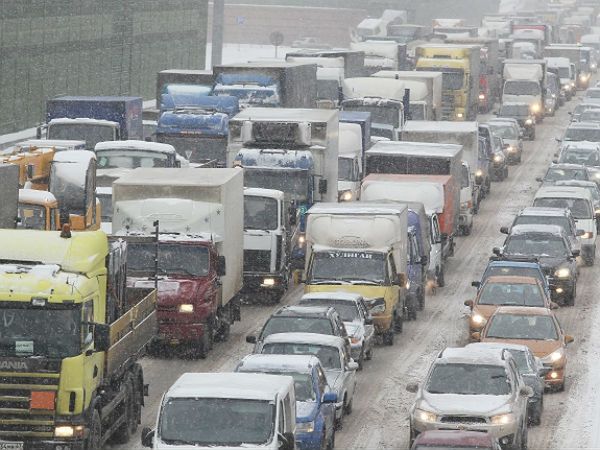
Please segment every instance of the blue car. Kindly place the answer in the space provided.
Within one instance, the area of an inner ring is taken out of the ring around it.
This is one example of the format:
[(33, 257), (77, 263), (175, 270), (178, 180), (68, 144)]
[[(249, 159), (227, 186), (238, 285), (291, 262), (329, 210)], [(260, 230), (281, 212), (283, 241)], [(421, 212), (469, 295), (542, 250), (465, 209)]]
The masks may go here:
[(473, 281), (471, 285), (479, 289), (490, 276), (526, 276), (538, 279), (550, 297), (551, 289), (550, 282), (544, 273), (539, 263), (532, 259), (514, 259), (498, 257), (492, 257), (489, 262), (480, 281)]
[(335, 443), (335, 405), (337, 401), (337, 396), (329, 387), (326, 379), (325, 372), (318, 358), (311, 355), (273, 355), (253, 354), (245, 357), (237, 366), (236, 372), (263, 373), (292, 376), (295, 383), (296, 407), (296, 449), (301, 450), (318, 450), (325, 449), (333, 450)]

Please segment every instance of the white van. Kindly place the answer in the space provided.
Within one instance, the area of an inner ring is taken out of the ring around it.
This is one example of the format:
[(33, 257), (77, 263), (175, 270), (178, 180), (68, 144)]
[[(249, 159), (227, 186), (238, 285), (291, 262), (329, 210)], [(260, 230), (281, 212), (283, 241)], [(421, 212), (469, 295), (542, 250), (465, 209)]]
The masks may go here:
[(569, 208), (575, 220), (578, 230), (581, 230), (585, 233), (580, 237), (581, 241), (581, 255), (584, 261), (588, 265), (593, 265), (595, 260), (598, 215), (596, 216), (592, 194), (587, 189), (579, 187), (555, 186), (547, 186), (539, 189), (535, 196), (533, 206), (538, 207)]
[(295, 415), (296, 403), (293, 377), (289, 376), (243, 373), (187, 373), (182, 375), (164, 395), (159, 410), (155, 430), (145, 428), (142, 432), (142, 445), (157, 450), (192, 450), (213, 449), (227, 450), (243, 448), (245, 450), (295, 450)]

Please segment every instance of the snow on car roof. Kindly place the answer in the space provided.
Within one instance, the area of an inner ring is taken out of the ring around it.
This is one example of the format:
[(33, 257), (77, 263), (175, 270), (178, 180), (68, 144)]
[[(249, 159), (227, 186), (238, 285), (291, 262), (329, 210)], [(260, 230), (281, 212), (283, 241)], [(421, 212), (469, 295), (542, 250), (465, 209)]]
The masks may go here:
[(305, 373), (310, 373), (312, 368), (320, 364), (318, 358), (313, 355), (285, 355), (263, 354), (252, 354), (244, 357), (237, 367), (236, 372), (260, 372), (275, 371)]
[(295, 305), (287, 305), (278, 310), (274, 315), (278, 316), (305, 315), (326, 315), (328, 312), (330, 307), (326, 306), (317, 306)]
[[(552, 217), (561, 216), (568, 216), (568, 208), (561, 208), (539, 207), (526, 207), (519, 212), (518, 216), (554, 216)], [(593, 182), (589, 182), (593, 184)]]
[(551, 310), (547, 308), (543, 307), (517, 306), (501, 306), (495, 311), (494, 315), (507, 314), (533, 315), (549, 316), (553, 314)]
[(94, 151), (105, 150), (125, 150), (123, 149), (131, 150), (150, 151), (160, 153), (176, 153), (175, 149), (172, 145), (160, 143), (136, 140), (127, 140), (125, 141), (106, 141), (96, 144)]
[(166, 398), (184, 398), (188, 397), (201, 398), (245, 399), (271, 401), (287, 393), (294, 388), (293, 379), (287, 376), (243, 373), (185, 373), (170, 387), (166, 394)]
[(362, 295), (358, 294), (339, 291), (333, 292), (321, 292), (306, 294), (303, 295), (300, 300), (331, 300), (342, 301), (355, 302), (360, 301), (363, 297)]
[(478, 132), (478, 122), (472, 121), (459, 122), (449, 121), (428, 121), (410, 120), (406, 122), (404, 129), (406, 131), (417, 131), (432, 132), (439, 131), (448, 132), (469, 133)]
[(485, 349), (487, 348), (492, 349), (511, 350), (527, 352), (530, 350), (526, 345), (515, 344), (511, 343), (495, 342), (474, 342), (476, 343), (471, 343), (465, 346), (465, 348), (473, 348), (475, 349), (480, 348)]
[[(573, 148), (592, 149), (600, 149), (600, 143), (596, 142), (588, 141), (568, 141), (564, 143), (563, 143), (561, 147), (562, 150)], [(597, 108), (600, 108), (600, 105), (596, 105)]]
[(460, 153), (462, 149), (462, 145), (450, 144), (445, 144), (418, 142), (394, 141), (379, 141), (366, 152), (367, 155), (378, 154), (400, 154), (404, 155), (408, 154), (418, 156), (449, 157), (454, 157)]
[(491, 365), (505, 365), (503, 353), (501, 350), (483, 349), (477, 349), (477, 350), (470, 348), (468, 349), (464, 347), (458, 348), (448, 347), (441, 353), (435, 363), (449, 364), (466, 363), (471, 363)]
[(573, 122), (568, 126), (567, 130), (570, 129), (596, 129), (600, 128), (600, 123), (592, 122)]
[(308, 344), (341, 348), (345, 348), (346, 341), (342, 338), (337, 336), (312, 333), (278, 333), (270, 335), (264, 339), (263, 343), (264, 345), (276, 343), (287, 343)]
[(535, 199), (540, 198), (545, 198), (549, 197), (558, 198), (584, 198), (593, 201), (591, 194), (588, 189), (582, 187), (570, 186), (545, 186), (540, 188), (535, 195)]
[(338, 116), (338, 110), (313, 109), (291, 108), (278, 108), (275, 110), (272, 108), (249, 107), (237, 114), (232, 120), (241, 121), (251, 120), (256, 121), (269, 121), (278, 122), (295, 121), (299, 122), (316, 121), (327, 122), (333, 118)]

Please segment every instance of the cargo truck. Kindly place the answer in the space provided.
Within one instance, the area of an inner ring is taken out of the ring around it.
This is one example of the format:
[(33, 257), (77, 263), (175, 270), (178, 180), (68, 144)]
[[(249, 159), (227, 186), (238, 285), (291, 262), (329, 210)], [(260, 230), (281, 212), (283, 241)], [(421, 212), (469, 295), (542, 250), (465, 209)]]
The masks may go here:
[(410, 89), (410, 120), (441, 120), (442, 114), (442, 74), (438, 72), (410, 71), (380, 71), (372, 75), (372, 77), (383, 78), (391, 78), (405, 82), (405, 89)]
[(164, 108), (162, 101), (165, 94), (177, 99), (199, 96), (203, 96), (210, 95), (214, 82), (213, 71), (184, 69), (168, 69), (160, 71), (157, 75), (156, 92), (156, 109), (163, 112)]
[(339, 127), (339, 145), (338, 168), (338, 180), (337, 184), (339, 201), (343, 202), (357, 200), (360, 193), (360, 184), (362, 179), (363, 157), (363, 145), (361, 125), (353, 123), (346, 123), (340, 122)]
[(305, 213), (316, 202), (337, 202), (339, 120), (337, 111), (333, 110), (269, 108), (247, 108), (230, 121), (230, 130), (227, 165), (244, 167), (244, 186), (249, 187), (280, 190), (284, 192), (286, 201), (299, 212), (296, 228), (292, 233), (292, 269), (300, 269), (304, 267), (304, 249)]
[(3, 243), (0, 253), (0, 290), (3, 299), (0, 310), (4, 325), (2, 333), (3, 345), (0, 360), (3, 372), (0, 388), (3, 400), (0, 410), (0, 429), (3, 447), (13, 449), (48, 449), (101, 450), (108, 442), (125, 444), (135, 432), (141, 419), (141, 411), (147, 391), (142, 368), (138, 361), (145, 353), (147, 344), (156, 333), (156, 293), (153, 288), (126, 288), (125, 262), (127, 247), (121, 240), (110, 245), (104, 232), (71, 233), (67, 225), (62, 231), (0, 230), (0, 239)]
[(531, 113), (535, 116), (537, 121), (542, 121), (545, 114), (546, 87), (546, 80), (547, 64), (545, 60), (517, 59), (506, 59), (502, 65), (503, 86), (502, 99), (502, 103), (527, 103), (530, 107)]
[(290, 217), (284, 193), (278, 190), (254, 188), (244, 188), (244, 281), (241, 296), (251, 300), (257, 297), (279, 302), (286, 292), (288, 288), (290, 276), (290, 225), (295, 221), (295, 215)]
[(592, 50), (590, 47), (586, 47), (576, 44), (562, 44), (558, 45), (557, 44), (544, 47), (544, 57), (562, 57), (569, 58), (570, 62), (575, 65), (576, 81), (577, 90), (586, 90), (589, 86), (592, 74), (591, 67), (591, 56)]
[(351, 42), (350, 49), (354, 51), (360, 51), (365, 54), (364, 67), (364, 76), (383, 70), (408, 70), (407, 45), (388, 40), (369, 40), (362, 42)]
[(479, 100), (480, 46), (472, 45), (432, 44), (419, 45), (415, 50), (416, 64), (416, 71), (434, 71), (443, 73), (442, 86), (443, 91), (442, 98), (442, 120), (462, 121), (475, 119), (478, 111)]
[(0, 163), (0, 229), (14, 229), (17, 225), (18, 208), (19, 186), (19, 167), (12, 164), (6, 164)]
[[(181, 344), (195, 356), (205, 357), (211, 348), (215, 337), (227, 339), (233, 321), (240, 320), (239, 292), (242, 287), (243, 240), (243, 175), (240, 169), (135, 169), (113, 182), (113, 234), (128, 241), (128, 272), (133, 286), (146, 286), (155, 282), (148, 277), (157, 267), (158, 273), (158, 307), (159, 333), (155, 349)], [(154, 225), (158, 221), (158, 244), (154, 242)], [(157, 244), (159, 257), (154, 258)]]
[(554, 72), (559, 77), (561, 90), (565, 100), (569, 101), (576, 94), (577, 78), (576, 80), (575, 66), (570, 62), (569, 58), (563, 57), (547, 57), (543, 59), (546, 61), (548, 71)]
[(140, 97), (121, 97), (113, 96), (97, 97), (75, 96), (65, 96), (46, 100), (46, 125), (38, 128), (38, 139), (42, 133), (42, 128), (46, 128), (46, 138), (53, 139), (82, 140), (86, 142), (86, 149), (93, 150), (96, 144), (103, 141), (128, 140), (143, 140), (142, 112), (144, 100)]
[(366, 203), (325, 203), (313, 206), (308, 212), (306, 240), (307, 244), (306, 265), (305, 270), (306, 276), (305, 293), (343, 291), (361, 294), (368, 302), (372, 302), (377, 309), (372, 311), (376, 333), (383, 337), (385, 345), (393, 345), (395, 332), (401, 332), (406, 315), (408, 210), (407, 205)]
[(339, 123), (353, 123), (357, 124), (361, 126), (362, 144), (362, 148), (363, 160), (364, 162), (364, 152), (370, 148), (371, 144), (371, 114), (367, 112), (340, 111), (339, 116)]
[(313, 64), (301, 64), (282, 62), (254, 62), (252, 63), (241, 63), (217, 66), (213, 68), (215, 77), (213, 95), (219, 96), (223, 95), (234, 96), (239, 99), (240, 108), (255, 107), (300, 108), (317, 108), (317, 66)]
[(342, 111), (359, 111), (372, 113), (371, 135), (397, 141), (402, 139), (402, 131), (405, 121), (405, 101), (408, 107), (409, 94), (403, 81), (392, 79), (368, 77), (359, 77), (344, 79), (343, 90), (344, 99), (342, 105)]

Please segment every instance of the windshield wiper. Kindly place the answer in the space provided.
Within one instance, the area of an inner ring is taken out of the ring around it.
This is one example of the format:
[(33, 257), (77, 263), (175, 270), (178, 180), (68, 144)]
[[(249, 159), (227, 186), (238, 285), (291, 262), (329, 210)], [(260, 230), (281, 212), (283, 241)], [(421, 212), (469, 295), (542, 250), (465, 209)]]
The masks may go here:
[(359, 284), (376, 285), (380, 285), (383, 283), (380, 281), (375, 281), (367, 279), (357, 278), (342, 278), (342, 280), (351, 284)]
[(340, 280), (330, 279), (320, 278), (316, 278), (310, 280), (309, 284), (313, 284), (317, 285), (320, 284), (328, 284), (341, 285), (344, 283)]

